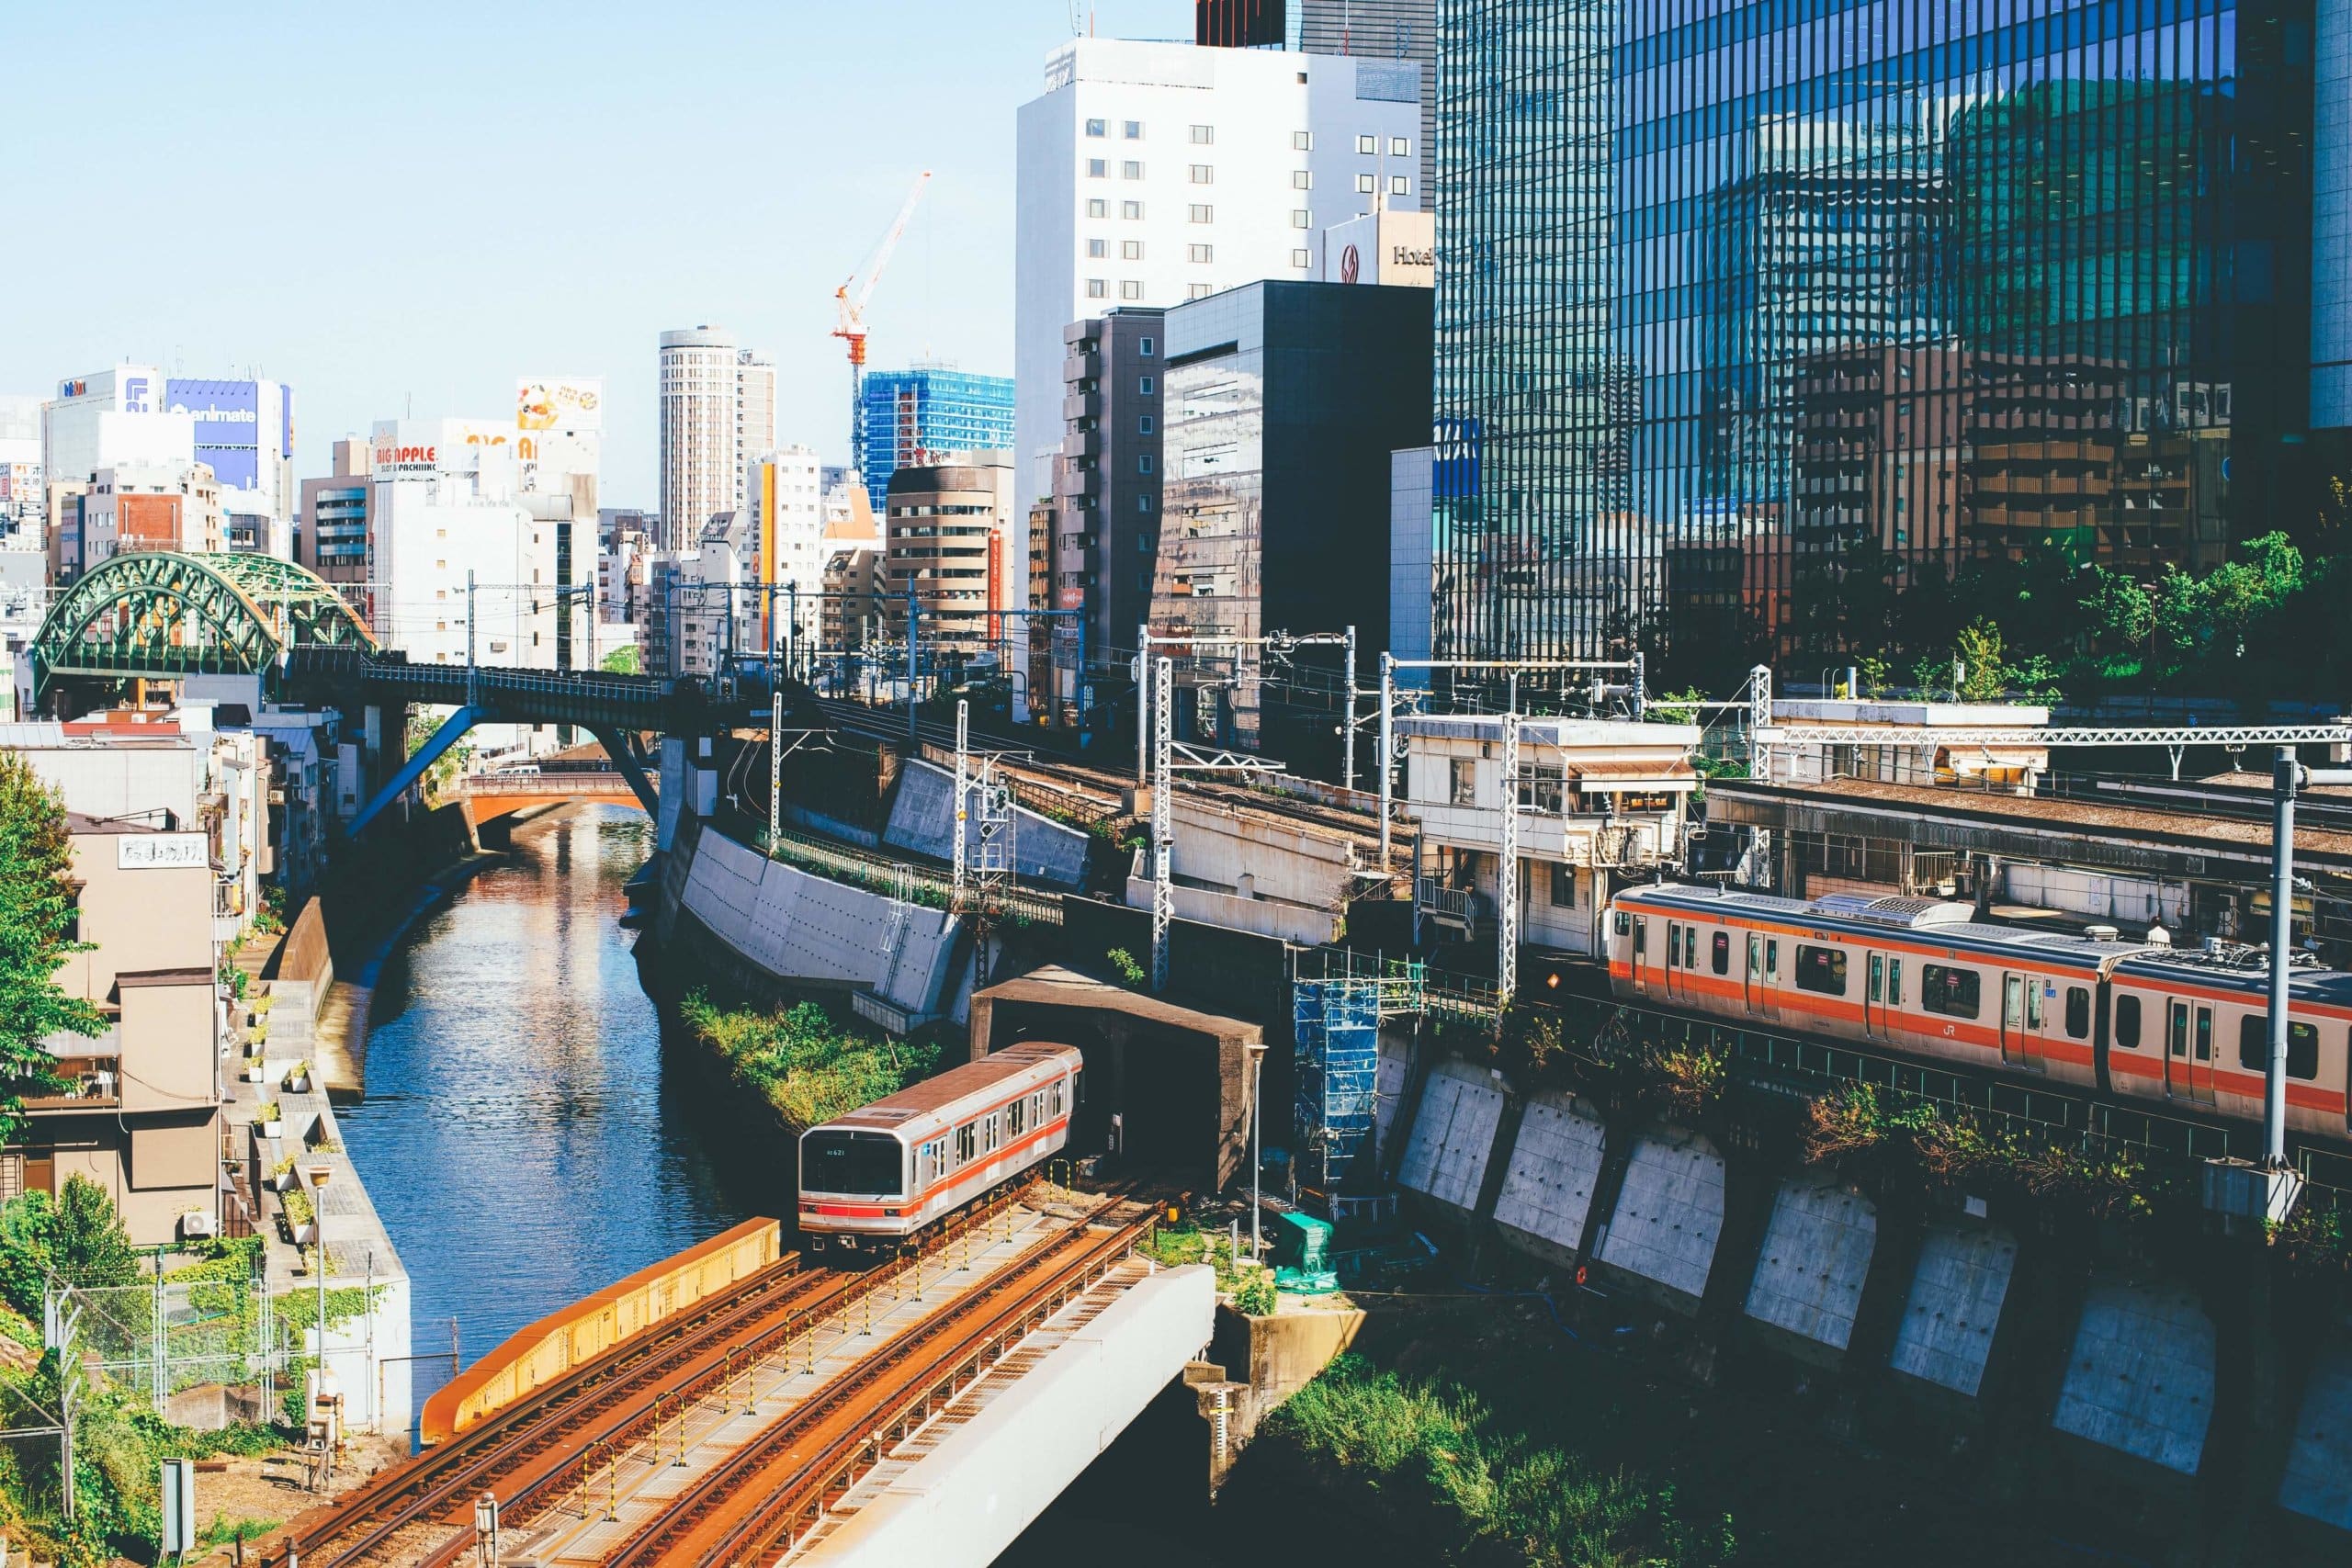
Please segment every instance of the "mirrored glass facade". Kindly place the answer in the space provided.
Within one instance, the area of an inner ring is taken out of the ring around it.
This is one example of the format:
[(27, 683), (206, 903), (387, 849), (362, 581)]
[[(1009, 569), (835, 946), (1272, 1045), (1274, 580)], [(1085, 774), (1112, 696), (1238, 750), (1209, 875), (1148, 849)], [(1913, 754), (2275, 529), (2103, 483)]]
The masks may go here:
[(2311, 330), (2311, 13), (2176, 0), (1440, 0), (1434, 640), (1442, 656), (1600, 656), (1639, 642), (1698, 673), (1796, 650), (1844, 650), (1857, 574), (1894, 592), (1951, 582), (1973, 561), (2060, 558), (2143, 570), (2209, 566), (2268, 522), (2291, 484), (2307, 418)]

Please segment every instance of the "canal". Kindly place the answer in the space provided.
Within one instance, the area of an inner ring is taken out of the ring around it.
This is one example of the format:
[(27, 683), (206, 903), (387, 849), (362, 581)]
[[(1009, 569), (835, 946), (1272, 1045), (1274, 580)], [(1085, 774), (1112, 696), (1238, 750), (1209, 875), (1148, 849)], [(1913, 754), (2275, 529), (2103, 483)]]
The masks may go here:
[[(339, 1110), (351, 1156), (412, 1279), (415, 1351), (445, 1349), (453, 1318), (469, 1364), (523, 1325), (757, 1213), (778, 1213), (760, 1162), (713, 1120), (677, 1055), (664, 1049), (662, 1019), (639, 982), (622, 886), (650, 851), (650, 826), (639, 813), (580, 806), (516, 829), (511, 852), (414, 922), (386, 956), (376, 979), (363, 1102)], [(447, 1377), (447, 1363), (417, 1363), (417, 1404)]]

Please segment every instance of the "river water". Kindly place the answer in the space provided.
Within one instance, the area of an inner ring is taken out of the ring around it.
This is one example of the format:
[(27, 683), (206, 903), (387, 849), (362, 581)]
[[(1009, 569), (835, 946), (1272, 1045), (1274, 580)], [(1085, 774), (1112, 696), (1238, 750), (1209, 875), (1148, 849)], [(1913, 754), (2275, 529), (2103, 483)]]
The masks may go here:
[[(650, 827), (639, 813), (580, 806), (516, 829), (511, 856), (474, 877), (412, 926), (386, 957), (376, 978), (364, 1102), (339, 1110), (351, 1156), (412, 1279), (413, 1350), (445, 1350), (454, 1318), (467, 1363), (529, 1323), (774, 1205), (778, 1189), (761, 1179), (763, 1159), (715, 1122), (675, 1054), (664, 1050), (662, 1017), (639, 983), (622, 887), (650, 851)], [(447, 1363), (416, 1363), (417, 1404), (447, 1377)]]

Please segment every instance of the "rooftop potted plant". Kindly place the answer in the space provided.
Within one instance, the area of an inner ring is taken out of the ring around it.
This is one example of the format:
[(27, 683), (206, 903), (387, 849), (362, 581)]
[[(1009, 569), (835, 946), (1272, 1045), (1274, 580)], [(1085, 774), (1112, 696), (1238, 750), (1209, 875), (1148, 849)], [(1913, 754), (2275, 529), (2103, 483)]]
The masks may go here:
[(308, 1093), (311, 1089), (311, 1066), (306, 1060), (298, 1063), (289, 1070), (283, 1087), (292, 1093)]
[(275, 1100), (262, 1103), (256, 1110), (255, 1120), (265, 1138), (275, 1140), (282, 1137), (284, 1131), (279, 1104)]

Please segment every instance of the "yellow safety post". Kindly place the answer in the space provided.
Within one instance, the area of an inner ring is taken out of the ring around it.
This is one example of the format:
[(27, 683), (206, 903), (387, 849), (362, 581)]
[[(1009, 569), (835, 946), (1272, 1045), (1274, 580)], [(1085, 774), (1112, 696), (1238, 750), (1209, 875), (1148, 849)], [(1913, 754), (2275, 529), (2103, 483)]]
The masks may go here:
[(731, 1415), (731, 1382), (737, 1347), (729, 1345), (723, 1350), (721, 1372), (718, 1389), (720, 1398), (719, 1409), (722, 1416)]
[(589, 1519), (590, 1492), (597, 1446), (592, 1445), (584, 1453), (581, 1481), (579, 1501), (581, 1519), (584, 1522)]
[(743, 1414), (756, 1416), (756, 1378), (759, 1363), (756, 1357), (747, 1356), (743, 1404)]
[(607, 1506), (605, 1517), (606, 1522), (617, 1522), (617, 1468), (618, 1455), (608, 1442), (605, 1446), (607, 1490)]
[(913, 1261), (913, 1288), (910, 1299), (918, 1303), (922, 1301), (922, 1259), (921, 1254), (917, 1254)]
[(863, 1326), (861, 1330), (861, 1337), (870, 1337), (872, 1332), (872, 1300), (873, 1291), (869, 1289), (860, 1296), (860, 1300), (863, 1310)]
[(684, 1398), (682, 1393), (676, 1396), (676, 1409), (673, 1423), (673, 1467), (684, 1468), (686, 1464), (685, 1455), (684, 1428), (686, 1409)]

